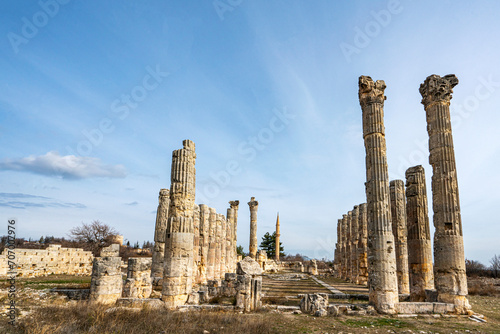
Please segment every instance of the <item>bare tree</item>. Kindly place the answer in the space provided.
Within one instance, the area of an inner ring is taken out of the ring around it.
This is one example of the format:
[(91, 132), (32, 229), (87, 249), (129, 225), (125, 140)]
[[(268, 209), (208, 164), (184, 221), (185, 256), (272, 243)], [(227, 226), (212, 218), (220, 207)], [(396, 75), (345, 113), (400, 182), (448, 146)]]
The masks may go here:
[(492, 271), (495, 278), (497, 278), (500, 270), (500, 256), (496, 255), (494, 255), (494, 257), (490, 260), (491, 268)]
[(465, 261), (466, 267), (466, 272), (468, 276), (479, 276), (484, 275), (484, 271), (486, 268), (483, 264), (478, 261), (474, 260), (470, 260), (466, 259)]
[(69, 237), (73, 240), (82, 244), (83, 247), (93, 252), (95, 256), (98, 256), (99, 250), (104, 247), (110, 244), (116, 235), (118, 235), (118, 231), (106, 224), (101, 222), (98, 220), (94, 220), (89, 224), (81, 223), (83, 225), (72, 228), (69, 233)]

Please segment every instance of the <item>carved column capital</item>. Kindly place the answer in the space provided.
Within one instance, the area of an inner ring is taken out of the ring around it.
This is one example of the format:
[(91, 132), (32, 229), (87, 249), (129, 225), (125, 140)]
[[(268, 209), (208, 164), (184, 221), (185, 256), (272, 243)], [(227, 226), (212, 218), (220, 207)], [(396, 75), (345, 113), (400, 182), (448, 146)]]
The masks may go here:
[(250, 203), (249, 201), (248, 204), (251, 210), (253, 209), (257, 209), (259, 203), (255, 199), (255, 197), (251, 197)]
[(386, 87), (384, 80), (377, 80), (375, 83), (372, 78), (368, 76), (360, 76), (358, 82), (359, 89), (358, 93), (360, 104), (362, 107), (369, 104), (378, 103), (383, 104), (387, 97), (383, 94)]
[(231, 209), (235, 209), (238, 210), (239, 206), (239, 200), (234, 200), (236, 201), (229, 201), (230, 207)]
[(451, 89), (459, 83), (458, 78), (454, 74), (450, 74), (443, 77), (434, 74), (427, 77), (425, 81), (420, 86), (419, 90), (422, 97), (422, 101), (421, 102), (426, 109), (431, 104), (443, 102), (449, 104), (452, 97), (453, 90)]

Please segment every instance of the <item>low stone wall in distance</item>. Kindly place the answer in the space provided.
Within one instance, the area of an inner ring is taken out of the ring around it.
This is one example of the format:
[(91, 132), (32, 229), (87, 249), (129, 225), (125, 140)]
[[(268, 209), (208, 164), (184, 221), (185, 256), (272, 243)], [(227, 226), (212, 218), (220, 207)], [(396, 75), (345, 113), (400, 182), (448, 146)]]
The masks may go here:
[[(92, 265), (93, 257), (92, 252), (77, 248), (63, 248), (59, 245), (54, 244), (45, 249), (25, 249), (19, 248), (15, 249), (15, 262), (17, 266), (17, 277), (31, 277), (44, 276), (52, 274), (85, 275), (90, 275), (92, 271)], [(8, 270), (7, 247), (0, 256), (0, 276), (5, 276)]]

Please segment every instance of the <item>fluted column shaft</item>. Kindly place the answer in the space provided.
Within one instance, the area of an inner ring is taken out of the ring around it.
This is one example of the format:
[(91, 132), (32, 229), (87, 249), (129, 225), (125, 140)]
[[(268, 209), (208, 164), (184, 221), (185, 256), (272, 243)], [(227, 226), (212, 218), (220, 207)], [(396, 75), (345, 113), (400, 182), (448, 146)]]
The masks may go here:
[(367, 238), (367, 205), (368, 204), (364, 203), (359, 206), (358, 232), (359, 236), (358, 237), (357, 253), (358, 259), (358, 275), (356, 281), (357, 284), (368, 285), (368, 260), (367, 255), (368, 251)]
[(399, 294), (409, 294), (410, 292), (408, 261), (407, 228), (407, 220), (405, 194), (405, 183), (401, 180), (394, 180), (390, 182), (391, 211), (393, 235), (395, 240), (398, 287)]
[(168, 217), (170, 198), (169, 189), (161, 189), (159, 193), (159, 202), (157, 210), (154, 238), (155, 243), (153, 250), (152, 259), (151, 276), (154, 284), (163, 277), (164, 267), (165, 245), (166, 232)]
[(193, 252), (194, 236), (193, 210), (195, 202), (195, 162), (196, 156), (194, 143), (189, 140), (184, 140), (182, 149), (173, 151), (172, 158), (170, 198), (169, 216), (167, 225), (165, 251), (164, 276), (162, 290), (162, 298), (167, 308), (174, 308), (185, 303), (192, 288), (193, 282), (193, 264), (194, 256)]
[(426, 295), (425, 290), (430, 290), (434, 289), (434, 281), (432, 251), (428, 213), (427, 197), (424, 168), (420, 165), (414, 167), (410, 167), (406, 172), (407, 219), (408, 233), (409, 258), (410, 278), (410, 297), (411, 301), (422, 302), (426, 300)]
[(217, 245), (217, 237), (216, 239), (217, 231), (217, 214), (215, 208), (209, 208), (209, 243), (207, 261), (207, 280), (214, 280), (215, 278), (216, 251)]
[(251, 258), (256, 259), (258, 245), (257, 242), (257, 217), (258, 201), (255, 201), (255, 197), (251, 197), (251, 199), (248, 203), (250, 211), (250, 237), (249, 250), (249, 254)]
[(438, 301), (454, 303), (458, 311), (464, 313), (470, 308), (467, 298), (467, 281), (465, 269), (465, 260), (458, 185), (449, 107), (452, 96), (452, 89), (459, 83), (455, 75), (447, 75), (443, 77), (436, 75), (430, 75), (420, 87), (420, 92), (422, 96), (422, 103), (425, 107), (429, 140), (429, 162), (433, 170), (432, 180), (433, 216), (435, 230), (434, 239), (434, 269), (435, 283), (438, 294)]
[(385, 131), (383, 117), (383, 112), (385, 83), (381, 80), (374, 82), (370, 77), (363, 76), (359, 77), (359, 98), (363, 116), (363, 133), (366, 155), (366, 190), (368, 209), (368, 243), (369, 299), (379, 313), (395, 313), (398, 300), (398, 294), (394, 238), (392, 231), (389, 191), (388, 169), (386, 155)]
[(351, 262), (351, 281), (355, 283), (357, 279), (358, 273), (358, 256), (357, 252), (358, 244), (358, 236), (359, 238), (358, 232), (359, 206), (355, 205), (352, 210), (351, 223), (351, 254), (350, 258)]
[(276, 230), (275, 249), (275, 261), (279, 261), (280, 255), (280, 227), (279, 216), (279, 212), (277, 216), (276, 226)]

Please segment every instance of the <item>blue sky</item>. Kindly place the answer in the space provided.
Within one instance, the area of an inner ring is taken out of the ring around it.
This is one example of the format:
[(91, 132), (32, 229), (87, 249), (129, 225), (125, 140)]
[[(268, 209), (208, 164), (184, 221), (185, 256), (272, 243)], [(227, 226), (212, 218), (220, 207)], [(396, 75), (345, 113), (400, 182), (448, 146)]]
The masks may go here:
[(205, 203), (225, 214), (229, 200), (240, 200), (238, 240), (248, 251), (249, 213), (247, 203), (252, 195), (259, 201), (258, 236), (273, 230), (278, 210), (280, 214), (282, 240), (286, 252), (333, 258), (337, 219), (364, 200), (365, 165), (357, 82), (361, 74), (386, 81), (385, 122), (390, 179), (403, 178), (406, 168), (422, 163), (427, 174), (430, 214), (432, 210), (425, 116), (418, 88), (428, 75), (455, 73), (461, 82), (455, 87), (451, 106), (466, 255), (487, 264), (492, 255), (500, 253), (497, 242), (500, 229), (498, 214), (500, 147), (499, 116), (500, 91), (498, 2), (434, 1), (265, 1), (231, 0), (209, 1), (111, 1), (43, 0), (39, 2), (3, 2), (0, 13), (0, 139), (1, 219), (17, 218), (18, 236), (35, 238), (44, 235), (64, 236), (74, 225), (98, 219), (118, 229), (130, 242), (152, 240), (159, 189), (170, 187), (171, 151), (182, 147), (183, 138), (195, 141), (197, 152), (197, 203)]

